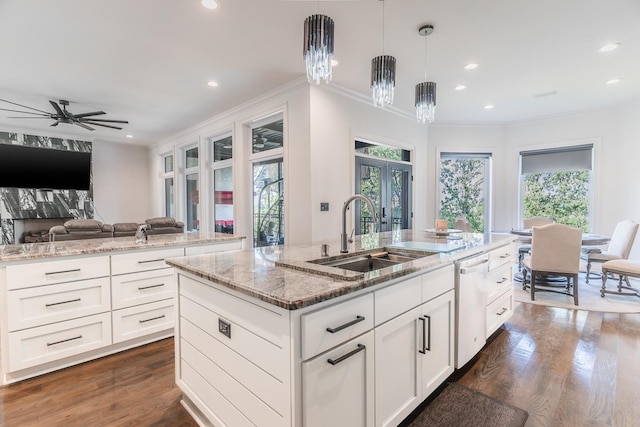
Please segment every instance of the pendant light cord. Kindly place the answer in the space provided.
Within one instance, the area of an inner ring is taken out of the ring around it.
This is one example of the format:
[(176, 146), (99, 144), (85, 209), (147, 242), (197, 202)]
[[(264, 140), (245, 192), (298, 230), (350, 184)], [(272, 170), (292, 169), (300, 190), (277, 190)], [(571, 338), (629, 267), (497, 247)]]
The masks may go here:
[(428, 36), (425, 36), (425, 69), (424, 73), (425, 77), (425, 81), (427, 81), (427, 40)]
[(380, 0), (382, 1), (382, 52), (384, 56), (385, 50), (385, 5), (384, 0)]

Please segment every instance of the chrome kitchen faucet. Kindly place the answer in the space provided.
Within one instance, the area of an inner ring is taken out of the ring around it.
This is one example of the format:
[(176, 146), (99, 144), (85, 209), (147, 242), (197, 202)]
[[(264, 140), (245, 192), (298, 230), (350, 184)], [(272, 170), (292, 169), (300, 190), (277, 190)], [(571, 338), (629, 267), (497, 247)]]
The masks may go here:
[(346, 231), (346, 212), (348, 208), (349, 203), (354, 200), (359, 199), (367, 203), (372, 213), (373, 217), (373, 222), (369, 230), (371, 234), (375, 230), (375, 226), (377, 222), (377, 217), (374, 203), (370, 199), (365, 196), (361, 194), (355, 194), (345, 201), (342, 212), (342, 225), (341, 242), (341, 246), (340, 253), (348, 253), (348, 237)]

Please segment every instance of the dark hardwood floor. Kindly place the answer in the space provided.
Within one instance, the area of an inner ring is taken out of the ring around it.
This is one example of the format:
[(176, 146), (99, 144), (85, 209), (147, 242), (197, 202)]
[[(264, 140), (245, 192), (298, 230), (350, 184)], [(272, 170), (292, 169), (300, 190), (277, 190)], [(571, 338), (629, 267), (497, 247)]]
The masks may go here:
[[(514, 316), (481, 352), (466, 372), (453, 374), (460, 383), (528, 411), (527, 426), (640, 426), (640, 314), (613, 314), (551, 308), (521, 303), (516, 307)], [(174, 381), (173, 338), (8, 386), (0, 388), (0, 426), (12, 427), (35, 426), (197, 426), (180, 404), (180, 392)]]

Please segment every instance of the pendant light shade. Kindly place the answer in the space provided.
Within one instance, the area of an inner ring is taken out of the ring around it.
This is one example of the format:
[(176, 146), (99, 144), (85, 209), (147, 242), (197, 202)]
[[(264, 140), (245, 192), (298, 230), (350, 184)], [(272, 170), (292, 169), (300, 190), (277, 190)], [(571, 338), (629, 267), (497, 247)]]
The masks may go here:
[(318, 84), (322, 81), (328, 84), (332, 78), (332, 62), (334, 54), (334, 20), (326, 15), (316, 14), (310, 16), (305, 20), (304, 27), (303, 55), (306, 65), (307, 78), (309, 82), (314, 82)]
[[(415, 104), (417, 121), (422, 124), (427, 123), (431, 123), (435, 120), (436, 100), (436, 83), (426, 81), (416, 85), (415, 90)], [(425, 81), (426, 79), (426, 53), (427, 49), (426, 36), (430, 35), (434, 30), (433, 25), (425, 25), (419, 28), (419, 35), (420, 35), (425, 37)]]
[(417, 121), (423, 124), (427, 122), (432, 123), (435, 117), (436, 103), (436, 82), (423, 82), (416, 85), (415, 90), (415, 104)]
[(381, 55), (372, 59), (371, 66), (371, 83), (372, 97), (374, 105), (381, 107), (393, 104), (395, 83), (396, 65), (396, 60), (393, 56), (385, 55)]

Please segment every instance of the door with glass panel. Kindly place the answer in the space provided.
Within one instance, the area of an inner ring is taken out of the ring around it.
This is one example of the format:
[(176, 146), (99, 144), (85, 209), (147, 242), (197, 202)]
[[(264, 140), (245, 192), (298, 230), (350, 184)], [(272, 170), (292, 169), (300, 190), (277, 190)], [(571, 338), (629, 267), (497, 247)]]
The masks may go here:
[[(376, 213), (378, 220), (377, 228), (372, 231), (391, 231), (411, 228), (411, 192), (412, 166), (408, 164), (366, 157), (356, 157), (356, 167), (355, 192), (364, 195), (372, 200), (376, 209)], [(356, 224), (355, 225), (355, 234), (363, 234), (369, 232), (373, 219), (372, 213), (365, 203), (358, 201), (355, 205)]]

